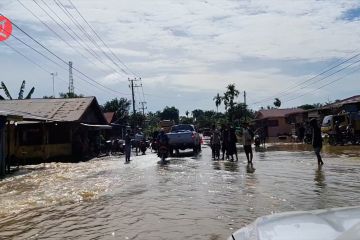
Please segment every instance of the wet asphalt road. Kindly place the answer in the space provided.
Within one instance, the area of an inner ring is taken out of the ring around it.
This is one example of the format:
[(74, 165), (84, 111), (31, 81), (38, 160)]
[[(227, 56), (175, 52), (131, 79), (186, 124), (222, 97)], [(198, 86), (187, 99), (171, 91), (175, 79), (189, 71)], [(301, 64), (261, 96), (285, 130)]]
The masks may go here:
[(212, 239), (225, 239), (235, 230), (249, 223), (260, 216), (277, 212), (335, 207), (354, 206), (359, 204), (360, 190), (360, 146), (325, 148), (323, 153), (325, 164), (321, 169), (317, 167), (315, 157), (309, 146), (293, 144), (271, 145), (254, 151), (254, 164), (255, 170), (247, 168), (245, 155), (239, 147), (239, 162), (219, 161), (212, 160), (210, 149), (205, 146), (199, 155), (195, 156), (190, 152), (181, 153), (178, 157), (171, 158), (168, 165), (159, 165), (157, 156), (149, 152), (145, 156), (132, 157), (131, 164), (124, 164), (124, 156), (112, 156), (79, 163), (49, 163), (45, 166), (41, 165), (23, 167), (20, 171), (0, 182), (0, 239), (7, 239)]

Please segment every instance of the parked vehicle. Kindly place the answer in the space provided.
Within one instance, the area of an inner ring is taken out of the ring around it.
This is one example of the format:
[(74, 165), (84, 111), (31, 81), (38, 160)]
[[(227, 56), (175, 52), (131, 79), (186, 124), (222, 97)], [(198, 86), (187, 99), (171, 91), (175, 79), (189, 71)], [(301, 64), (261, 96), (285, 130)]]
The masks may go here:
[(250, 224), (238, 230), (231, 235), (227, 240), (264, 240), (285, 239), (298, 240), (311, 239), (315, 240), (319, 239), (336, 240), (341, 240), (360, 239), (360, 206), (355, 207), (337, 208), (306, 211), (298, 211), (281, 213), (260, 217)]
[(321, 128), (322, 133), (327, 135), (329, 144), (333, 145), (342, 144), (340, 145), (346, 144), (350, 142), (353, 144), (359, 143), (360, 139), (360, 113), (351, 113), (343, 112), (336, 115), (328, 115), (324, 117)]
[(164, 129), (165, 133), (169, 133), (171, 131), (171, 127), (174, 125), (174, 121), (170, 120), (161, 120), (159, 123), (159, 128), (162, 129), (160, 128)]
[(111, 154), (122, 153), (124, 153), (124, 144), (125, 144), (124, 140), (118, 139), (114, 139), (113, 141), (112, 139), (111, 150)]
[(178, 152), (179, 150), (192, 149), (194, 149), (193, 150), (195, 154), (201, 151), (201, 141), (199, 133), (197, 133), (194, 126), (189, 124), (179, 124), (181, 125), (176, 125), (171, 128), (171, 132), (166, 134), (168, 135), (169, 141), (169, 148), (170, 154), (172, 154), (174, 150)]

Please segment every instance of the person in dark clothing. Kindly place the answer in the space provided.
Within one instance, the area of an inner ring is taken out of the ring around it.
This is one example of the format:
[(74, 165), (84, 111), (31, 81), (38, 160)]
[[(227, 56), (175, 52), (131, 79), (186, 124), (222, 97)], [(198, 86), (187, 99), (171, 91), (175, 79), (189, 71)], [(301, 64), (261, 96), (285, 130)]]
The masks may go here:
[(222, 160), (224, 160), (224, 156), (226, 152), (227, 159), (229, 155), (228, 154), (228, 147), (229, 143), (228, 145), (229, 133), (228, 126), (223, 126), (222, 129), (221, 133), (222, 147)]
[(302, 143), (304, 139), (305, 133), (305, 126), (304, 128), (303, 124), (300, 124), (299, 128), (298, 129), (298, 138), (299, 142), (300, 142)]
[(212, 158), (215, 159), (217, 158), (219, 161), (220, 156), (221, 140), (221, 133), (217, 130), (215, 125), (212, 126), (212, 131), (210, 140), (210, 144), (212, 151)]
[(236, 146), (237, 139), (235, 131), (236, 130), (232, 127), (231, 126), (229, 131), (228, 138), (228, 152), (227, 156), (230, 156), (232, 161), (234, 160), (234, 156), (233, 156), (235, 153), (236, 161), (238, 161), (238, 158)]
[(131, 145), (131, 141), (130, 130), (127, 130), (127, 132), (125, 136), (125, 163), (129, 163), (130, 161)]
[(322, 140), (321, 131), (319, 127), (316, 119), (312, 119), (310, 122), (310, 126), (312, 127), (312, 145), (318, 161), (318, 165), (320, 166), (324, 164), (321, 157), (320, 153), (322, 146)]
[[(159, 150), (161, 147), (166, 147), (168, 153), (170, 149), (169, 148), (169, 139), (163, 128), (161, 128), (160, 132), (157, 137), (157, 140), (159, 144)], [(160, 150), (158, 152), (158, 156), (160, 157), (161, 155)]]

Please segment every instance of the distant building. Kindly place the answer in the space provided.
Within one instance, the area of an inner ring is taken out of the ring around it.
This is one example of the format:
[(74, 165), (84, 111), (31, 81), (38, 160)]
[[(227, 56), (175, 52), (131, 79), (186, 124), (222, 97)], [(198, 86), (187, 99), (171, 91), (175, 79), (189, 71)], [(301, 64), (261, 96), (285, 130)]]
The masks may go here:
[(6, 158), (14, 164), (16, 163), (24, 164), (35, 162), (53, 160), (58, 160), (65, 158), (72, 160), (89, 156), (97, 147), (99, 140), (100, 130), (112, 128), (108, 124), (103, 114), (95, 97), (86, 97), (84, 98), (48, 99), (4, 100), (0, 102), (0, 111), (8, 111), (22, 116), (24, 120), (13, 123), (8, 122), (7, 127), (7, 145)]
[(351, 97), (343, 99), (316, 109), (312, 109), (307, 111), (309, 119), (314, 118), (318, 119), (320, 123), (324, 117), (324, 116), (337, 114), (342, 111), (349, 112), (359, 112), (360, 110), (360, 95), (356, 95)]
[(282, 135), (286, 135), (290, 136), (292, 133), (292, 127), (289, 120), (288, 116), (295, 113), (300, 115), (305, 111), (301, 109), (295, 108), (290, 109), (273, 109), (261, 110), (257, 112), (253, 121), (255, 128), (263, 128), (265, 132), (266, 137), (277, 137)]

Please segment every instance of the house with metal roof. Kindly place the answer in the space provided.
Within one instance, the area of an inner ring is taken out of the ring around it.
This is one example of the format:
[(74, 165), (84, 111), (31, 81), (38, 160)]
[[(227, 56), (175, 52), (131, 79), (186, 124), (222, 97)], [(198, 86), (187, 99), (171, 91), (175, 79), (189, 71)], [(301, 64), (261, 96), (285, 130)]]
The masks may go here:
[(292, 126), (289, 117), (290, 115), (297, 114), (301, 115), (305, 111), (301, 109), (297, 108), (290, 108), (288, 109), (266, 109), (258, 111), (255, 115), (255, 119), (253, 120), (255, 128), (262, 128), (265, 134), (265, 137), (271, 137), (288, 136), (292, 135)]
[(324, 116), (329, 115), (335, 115), (342, 111), (349, 112), (359, 112), (360, 110), (360, 95), (356, 95), (351, 97), (336, 101), (334, 103), (328, 104), (322, 107), (314, 109), (307, 110), (308, 116), (309, 119), (314, 118), (318, 119), (320, 123), (324, 117)]
[(44, 99), (4, 100), (0, 102), (0, 111), (6, 111), (23, 116), (23, 120), (14, 123), (8, 122), (7, 126), (8, 136), (7, 158), (14, 163), (27, 164), (31, 162), (44, 162), (50, 160), (61, 160), (65, 158), (72, 160), (83, 158), (91, 155), (91, 153), (97, 150), (99, 140), (100, 130), (112, 128), (108, 124), (103, 114), (95, 97), (86, 97), (82, 98)]

